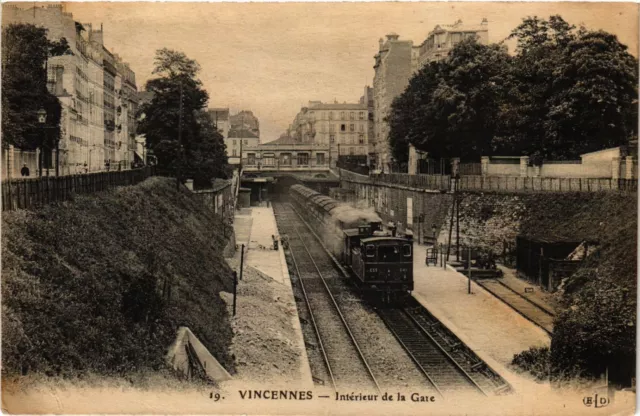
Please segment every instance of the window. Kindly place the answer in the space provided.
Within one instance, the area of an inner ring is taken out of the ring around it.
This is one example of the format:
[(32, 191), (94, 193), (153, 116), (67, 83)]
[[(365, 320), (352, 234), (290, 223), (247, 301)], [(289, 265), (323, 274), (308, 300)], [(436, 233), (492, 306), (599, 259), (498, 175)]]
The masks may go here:
[(273, 154), (265, 154), (262, 159), (263, 163), (263, 165), (268, 166), (275, 166), (275, 155)]
[(359, 124), (359, 131), (362, 132), (364, 131), (364, 126), (363, 124)]
[(291, 154), (289, 153), (282, 153), (280, 159), (280, 163), (281, 165), (290, 166), (291, 164)]
[(232, 152), (232, 156), (235, 156), (233, 157), (237, 156), (236, 151), (236, 149), (233, 149)]
[(237, 144), (235, 138), (233, 141), (233, 145), (235, 148), (236, 144)]
[(309, 154), (307, 153), (302, 153), (298, 154), (298, 162), (297, 160), (298, 165), (303, 165), (305, 166), (309, 164)]
[(364, 134), (359, 134), (358, 137), (358, 144), (364, 144)]
[(346, 130), (346, 124), (341, 124), (340, 126), (340, 130), (341, 132), (345, 132)]
[(375, 251), (376, 253), (375, 246), (370, 244), (368, 246), (367, 244), (365, 251), (366, 257), (371, 257), (369, 258), (375, 257)]
[(383, 262), (396, 262), (400, 260), (399, 246), (395, 245), (380, 245), (378, 248), (378, 261)]
[(355, 150), (354, 147), (350, 147), (349, 149), (349, 153), (350, 155), (354, 155), (355, 154)]
[(255, 165), (256, 163), (255, 153), (249, 153), (248, 156), (248, 165)]
[(359, 112), (359, 118), (360, 120), (364, 120), (364, 112)]
[(325, 163), (325, 154), (323, 153), (317, 153), (316, 156), (316, 164), (319, 165), (324, 165)]
[(350, 112), (350, 120), (354, 120), (354, 112)]
[(345, 112), (340, 112), (340, 118), (341, 120), (345, 120)]
[(411, 245), (407, 244), (404, 244), (403, 247), (403, 255), (406, 257), (410, 257), (411, 255), (412, 250), (411, 249)]
[(244, 139), (244, 145), (248, 145), (248, 139)]
[(335, 141), (335, 134), (330, 134), (330, 143), (334, 143)]
[(355, 126), (354, 124), (350, 124), (349, 127), (349, 131), (354, 132), (355, 130)]
[(333, 120), (333, 113), (331, 110), (328, 114), (328, 118), (329, 120)]
[(331, 124), (329, 126), (329, 132), (334, 132), (335, 130), (335, 125)]

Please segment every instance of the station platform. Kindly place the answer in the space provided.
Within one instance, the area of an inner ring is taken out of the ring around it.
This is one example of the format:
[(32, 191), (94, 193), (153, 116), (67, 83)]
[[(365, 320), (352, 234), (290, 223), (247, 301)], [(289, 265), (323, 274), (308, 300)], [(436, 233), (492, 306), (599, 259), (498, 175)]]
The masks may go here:
[(283, 250), (278, 243), (278, 250), (273, 250), (273, 236), (278, 236), (277, 226), (273, 209), (269, 207), (251, 207), (251, 228), (248, 240), (245, 244), (247, 248), (245, 255), (245, 261), (247, 265), (255, 268), (279, 282), (285, 284), (290, 281)]
[(550, 337), (546, 332), (529, 321), (474, 282), (471, 282), (471, 294), (468, 294), (468, 278), (451, 268), (444, 268), (440, 263), (436, 266), (425, 264), (426, 247), (415, 244), (414, 249), (414, 288), (413, 295), (424, 307), (444, 324), (462, 341), (515, 388), (531, 381), (510, 370), (510, 364), (514, 355), (534, 346), (550, 346)]

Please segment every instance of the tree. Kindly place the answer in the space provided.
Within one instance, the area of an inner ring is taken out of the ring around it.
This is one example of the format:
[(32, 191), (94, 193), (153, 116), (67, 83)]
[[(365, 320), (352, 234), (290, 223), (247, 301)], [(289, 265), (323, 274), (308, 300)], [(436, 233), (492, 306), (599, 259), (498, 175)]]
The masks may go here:
[(460, 157), (464, 159), (476, 159), (491, 152), (492, 140), (498, 128), (498, 111), (503, 81), (510, 59), (505, 48), (498, 45), (482, 45), (474, 39), (467, 39), (454, 47), (445, 61), (428, 63), (411, 79), (405, 92), (394, 101), (388, 120), (390, 124), (390, 142), (395, 158), (400, 161), (406, 161), (408, 144), (412, 144), (418, 149), (429, 153), (430, 157), (439, 158)]
[(554, 70), (553, 93), (548, 101), (548, 113), (545, 126), (548, 141), (553, 144), (551, 156), (557, 159), (574, 158), (583, 153), (627, 144), (630, 136), (637, 135), (637, 104), (638, 66), (637, 60), (627, 52), (627, 47), (619, 43), (616, 36), (602, 31), (593, 32), (582, 29), (575, 38), (567, 44), (563, 52), (562, 63)]
[(154, 73), (159, 77), (149, 80), (144, 88), (154, 94), (151, 101), (142, 105), (139, 110), (140, 121), (138, 130), (146, 136), (147, 146), (158, 159), (158, 166), (176, 174), (193, 176), (194, 181), (201, 186), (210, 185), (212, 177), (224, 176), (227, 160), (222, 136), (216, 131), (210, 118), (201, 114), (209, 99), (208, 93), (202, 88), (202, 82), (196, 78), (200, 68), (197, 62), (187, 57), (184, 53), (163, 48), (156, 52)]
[(406, 161), (409, 143), (436, 158), (458, 157), (473, 160), (485, 155), (527, 155), (535, 165), (546, 159), (576, 159), (584, 153), (627, 144), (630, 138), (637, 137), (638, 62), (612, 34), (575, 28), (559, 16), (551, 16), (548, 20), (528, 16), (509, 36), (517, 41), (516, 55), (511, 57), (502, 45), (482, 45), (473, 39), (464, 41), (455, 46), (443, 62), (428, 64), (411, 79), (405, 92), (394, 101), (388, 120), (391, 128), (390, 141), (396, 159)]
[[(46, 29), (29, 24), (10, 24), (2, 30), (2, 123), (3, 143), (22, 149), (32, 149), (44, 147), (51, 149), (60, 136), (61, 106), (58, 99), (47, 90), (47, 74), (46, 64), (49, 57), (65, 54), (69, 51), (66, 39), (53, 42), (46, 39)], [(47, 113), (46, 130), (39, 124), (37, 113), (42, 107)]]
[(530, 16), (510, 34), (510, 38), (517, 39), (517, 52), (507, 80), (508, 91), (502, 105), (500, 115), (502, 128), (501, 135), (496, 141), (497, 152), (529, 155), (534, 163), (541, 163), (543, 159), (576, 159), (582, 153), (624, 144), (637, 130), (634, 122), (636, 107), (634, 101), (637, 96), (637, 60), (626, 52), (626, 47), (618, 42), (616, 36), (603, 32), (591, 32), (583, 28), (578, 31), (559, 16), (551, 16), (548, 21)]

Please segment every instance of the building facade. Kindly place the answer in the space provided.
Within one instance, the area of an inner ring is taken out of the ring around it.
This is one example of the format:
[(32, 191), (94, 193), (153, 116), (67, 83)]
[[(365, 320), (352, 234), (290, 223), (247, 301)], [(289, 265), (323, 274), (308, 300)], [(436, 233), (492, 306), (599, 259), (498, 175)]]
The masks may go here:
[[(385, 119), (389, 114), (393, 100), (404, 92), (412, 76), (425, 65), (429, 62), (444, 60), (452, 48), (466, 38), (474, 37), (484, 44), (488, 44), (488, 19), (483, 19), (479, 25), (466, 25), (460, 20), (451, 25), (438, 25), (428, 34), (426, 38), (419, 46), (415, 46), (411, 40), (400, 40), (398, 35), (394, 33), (386, 34), (386, 40), (379, 39), (379, 50), (375, 57), (373, 91), (373, 134), (370, 144), (371, 159), (375, 161), (376, 168), (386, 172), (392, 170), (393, 159), (389, 145), (389, 126)], [(410, 160), (415, 166), (416, 153), (412, 152)]]
[(333, 165), (342, 156), (360, 156), (366, 158), (369, 152), (369, 138), (371, 131), (371, 120), (369, 102), (366, 92), (371, 88), (365, 87), (365, 94), (358, 103), (323, 103), (319, 101), (310, 101), (308, 106), (302, 108), (295, 118), (288, 131), (288, 136), (298, 143), (311, 143), (325, 146), (331, 150), (329, 156)]
[(295, 171), (299, 170), (310, 171), (327, 171), (330, 165), (329, 156), (330, 148), (328, 144), (316, 143), (300, 143), (290, 139), (278, 139), (278, 140), (254, 146), (243, 147), (242, 153), (243, 157), (242, 161), (243, 169), (248, 172), (273, 171)]
[[(123, 61), (104, 47), (102, 29), (94, 30), (91, 24), (82, 24), (74, 20), (72, 14), (64, 12), (62, 5), (48, 5), (28, 9), (15, 6), (3, 7), (3, 25), (15, 23), (33, 24), (47, 29), (47, 37), (51, 40), (67, 39), (71, 53), (49, 58), (47, 65), (49, 91), (58, 97), (62, 106), (59, 166), (60, 174), (64, 175), (100, 171), (115, 168), (126, 168), (131, 166), (135, 144), (135, 120), (131, 102), (136, 100), (135, 74)], [(53, 175), (55, 171), (52, 157), (46, 157), (43, 168)], [(16, 157), (14, 165), (21, 166)], [(30, 170), (37, 174), (37, 166)]]
[(438, 25), (428, 34), (426, 39), (417, 47), (418, 51), (418, 55), (415, 64), (415, 70), (417, 71), (425, 65), (430, 62), (440, 61), (446, 58), (452, 48), (465, 39), (472, 38), (478, 39), (478, 42), (485, 44), (489, 43), (489, 22), (483, 18), (479, 25), (465, 24), (460, 20), (451, 25)]
[(244, 148), (255, 147), (260, 144), (260, 139), (259, 122), (252, 112), (247, 110), (243, 110), (236, 114), (229, 116), (228, 130), (224, 140), (226, 148), (229, 164), (240, 164)]
[(385, 119), (388, 115), (394, 98), (403, 93), (413, 72), (416, 53), (413, 46), (413, 42), (409, 40), (400, 40), (398, 35), (394, 33), (386, 34), (386, 40), (379, 39), (379, 51), (374, 57), (375, 62), (374, 67), (375, 72), (373, 84), (373, 130), (374, 134), (370, 151), (374, 158), (372, 162), (376, 169), (386, 172), (391, 170), (392, 157), (389, 142), (389, 126)]
[(207, 111), (212, 121), (216, 127), (219, 133), (226, 139), (228, 135), (230, 127), (230, 117), (229, 108), (209, 108)]
[(417, 59), (415, 63), (415, 70), (417, 71), (429, 62), (444, 60), (453, 47), (464, 39), (471, 38), (476, 38), (481, 44), (488, 44), (488, 22), (485, 17), (478, 25), (468, 24), (463, 24), (461, 19), (451, 25), (438, 25), (429, 33), (424, 41), (418, 47)]

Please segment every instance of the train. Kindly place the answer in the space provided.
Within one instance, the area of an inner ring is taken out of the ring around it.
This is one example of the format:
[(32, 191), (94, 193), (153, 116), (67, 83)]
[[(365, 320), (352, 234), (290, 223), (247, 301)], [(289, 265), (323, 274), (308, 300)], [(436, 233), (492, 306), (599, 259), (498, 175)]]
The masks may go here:
[(413, 274), (413, 239), (411, 235), (398, 236), (394, 227), (383, 227), (383, 222), (375, 212), (349, 206), (302, 185), (295, 184), (289, 188), (290, 201), (296, 210), (314, 230), (328, 250), (346, 269), (360, 290), (389, 301), (401, 298), (411, 293), (414, 287)]

